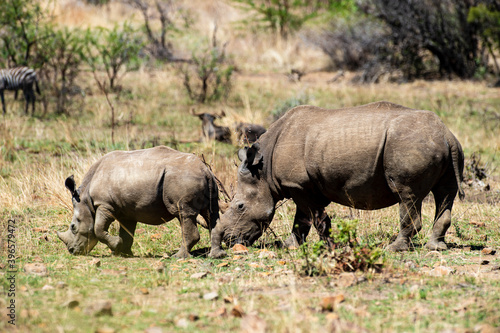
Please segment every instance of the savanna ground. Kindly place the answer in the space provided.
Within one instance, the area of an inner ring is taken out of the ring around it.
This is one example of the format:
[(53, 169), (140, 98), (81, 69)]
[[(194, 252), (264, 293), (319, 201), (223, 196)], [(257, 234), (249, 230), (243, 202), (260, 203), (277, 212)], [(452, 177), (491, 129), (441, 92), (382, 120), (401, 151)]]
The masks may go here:
[[(359, 242), (382, 250), (383, 269), (379, 272), (371, 270), (311, 277), (306, 275), (306, 259), (314, 258), (319, 252), (313, 246), (319, 237), (313, 231), (309, 237), (310, 247), (289, 251), (275, 245), (289, 235), (294, 214), (294, 203), (286, 202), (278, 209), (270, 230), (245, 254), (236, 254), (229, 250), (227, 259), (208, 260), (209, 234), (200, 228), (202, 238), (188, 261), (169, 258), (180, 245), (180, 226), (176, 220), (160, 226), (139, 225), (132, 250), (136, 256), (129, 258), (116, 257), (101, 243), (87, 256), (71, 256), (55, 233), (67, 229), (72, 216), (71, 199), (63, 180), (72, 173), (79, 184), (90, 165), (107, 152), (117, 149), (138, 149), (162, 144), (203, 157), (230, 194), (236, 186), (237, 145), (200, 141), (200, 120), (188, 114), (192, 105), (186, 96), (175, 65), (143, 70), (125, 75), (119, 100), (112, 94), (118, 121), (112, 143), (109, 106), (91, 78), (81, 83), (87, 94), (77, 101), (70, 117), (63, 116), (42, 118), (22, 116), (22, 105), (7, 94), (8, 114), (1, 119), (0, 202), (0, 279), (2, 288), (0, 330), (27, 332), (149, 332), (193, 331), (306, 332), (312, 331), (395, 332), (498, 332), (500, 325), (500, 225), (499, 158), (500, 130), (498, 119), (490, 117), (500, 111), (499, 88), (491, 88), (484, 82), (445, 81), (398, 84), (354, 85), (349, 82), (349, 74), (332, 83), (327, 83), (336, 73), (318, 72), (305, 75), (299, 82), (292, 82), (283, 73), (291, 66), (302, 66), (309, 70), (321, 68), (318, 54), (298, 46), (299, 41), (284, 41), (275, 45), (267, 40), (239, 40), (233, 51), (244, 64), (234, 78), (233, 90), (226, 103), (196, 107), (198, 111), (219, 112), (222, 108), (228, 116), (219, 122), (229, 126), (241, 120), (269, 126), (271, 111), (293, 98), (307, 99), (309, 104), (331, 108), (357, 105), (382, 100), (436, 112), (462, 143), (467, 161), (475, 151), (490, 174), (484, 182), (491, 187), (463, 185), (467, 199), (455, 202), (452, 225), (447, 234), (448, 252), (432, 252), (423, 247), (430, 233), (434, 211), (433, 199), (428, 197), (423, 208), (424, 227), (414, 240), (414, 250), (404, 253), (390, 253), (383, 250), (400, 228), (397, 207), (376, 211), (356, 211), (332, 203), (327, 210), (334, 219), (334, 230), (344, 222), (356, 223)], [(8, 234), (15, 235), (15, 274), (10, 273), (7, 260)], [(15, 326), (8, 323), (9, 305), (15, 300)], [(15, 275), (14, 296), (10, 296), (11, 275)], [(14, 220), (16, 228), (11, 234), (8, 228), (9, 220)], [(247, 55), (253, 44), (257, 54)]]

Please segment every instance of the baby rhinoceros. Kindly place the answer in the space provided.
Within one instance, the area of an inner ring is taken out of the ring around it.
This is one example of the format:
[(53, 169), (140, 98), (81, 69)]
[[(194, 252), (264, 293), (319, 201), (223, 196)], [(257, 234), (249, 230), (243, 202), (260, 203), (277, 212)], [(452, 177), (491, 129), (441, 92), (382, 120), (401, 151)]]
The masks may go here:
[[(73, 176), (66, 178), (65, 185), (72, 195), (74, 213), (70, 228), (65, 232), (57, 234), (65, 244), (71, 254), (88, 254), (99, 241), (105, 244), (116, 254), (132, 255), (131, 249), (137, 222), (153, 225), (159, 225), (176, 218), (180, 221), (182, 233), (181, 247), (174, 257), (183, 258), (190, 256), (189, 251), (200, 239), (196, 219), (199, 213), (205, 220), (210, 231), (214, 228), (219, 218), (218, 189), (214, 176), (199, 158), (192, 154), (182, 153), (167, 147), (156, 147), (134, 151), (117, 151), (106, 154), (93, 165), (84, 177), (81, 187), (77, 188)], [(108, 228), (115, 219), (120, 222), (119, 237), (108, 234)], [(223, 250), (215, 243), (210, 255), (217, 254)]]

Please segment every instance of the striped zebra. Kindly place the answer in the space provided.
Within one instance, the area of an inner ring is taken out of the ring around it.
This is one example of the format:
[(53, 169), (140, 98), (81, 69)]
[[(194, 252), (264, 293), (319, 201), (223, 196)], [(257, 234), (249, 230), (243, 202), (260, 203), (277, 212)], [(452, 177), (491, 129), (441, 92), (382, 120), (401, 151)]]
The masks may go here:
[(28, 114), (28, 108), (30, 100), (32, 104), (32, 115), (35, 111), (35, 94), (33, 90), (33, 84), (35, 84), (37, 93), (40, 94), (38, 83), (35, 70), (27, 67), (14, 67), (16, 68), (4, 69), (0, 69), (0, 93), (3, 109), (3, 114), (6, 115), (6, 108), (4, 98), (4, 90), (8, 90), (15, 91), (15, 97), (17, 100), (17, 93), (19, 89), (23, 90), (26, 103), (25, 106), (25, 114)]

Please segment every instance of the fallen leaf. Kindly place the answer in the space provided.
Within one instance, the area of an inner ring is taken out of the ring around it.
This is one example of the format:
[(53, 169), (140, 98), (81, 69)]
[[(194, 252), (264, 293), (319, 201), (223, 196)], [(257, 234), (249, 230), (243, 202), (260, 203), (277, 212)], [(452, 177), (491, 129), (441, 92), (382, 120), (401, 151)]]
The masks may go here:
[(320, 303), (321, 311), (326, 312), (330, 312), (334, 311), (338, 304), (342, 303), (345, 299), (344, 295), (342, 294), (337, 294), (339, 295), (324, 297)]
[(44, 277), (48, 275), (47, 267), (44, 264), (40, 263), (29, 263), (24, 266), (24, 271), (28, 274), (35, 275), (39, 276)]
[(248, 265), (253, 268), (263, 268), (264, 266), (257, 263), (249, 263)]
[(138, 228), (137, 230), (136, 228), (135, 235), (139, 235), (145, 232), (145, 229), (143, 228)]
[(208, 274), (208, 272), (197, 272), (199, 273), (195, 273), (190, 276), (193, 279), (200, 279), (205, 278)]
[(233, 246), (231, 250), (232, 250), (234, 254), (236, 254), (245, 255), (249, 253), (249, 252), (248, 248), (241, 244), (237, 244)]
[(149, 294), (149, 290), (146, 288), (140, 288), (140, 290), (143, 295), (147, 295)]
[(224, 300), (225, 303), (233, 303), (234, 301), (234, 297), (232, 296), (225, 296), (223, 300)]
[(199, 316), (196, 314), (191, 314), (188, 316), (188, 320), (193, 322), (199, 320)]
[(234, 255), (232, 258), (233, 261), (235, 261), (239, 260), (243, 258), (241, 255)]
[(39, 240), (48, 241), (49, 241), (48, 235), (46, 234), (45, 234), (41, 236), (40, 235)]
[(57, 281), (56, 288), (61, 289), (63, 289), (67, 287), (68, 286), (65, 282), (61, 281), (59, 281), (58, 283)]
[(282, 260), (276, 262), (280, 265), (285, 265), (286, 263), (286, 261)]
[(238, 305), (235, 305), (231, 311), (231, 315), (234, 315), (232, 316), (237, 317), (242, 318), (245, 313), (242, 308), (241, 305), (237, 304)]
[(453, 273), (454, 271), (453, 269), (448, 267), (442, 266), (438, 266), (428, 272), (428, 275), (438, 277), (447, 276)]
[(199, 261), (196, 259), (190, 259), (186, 261), (193, 264), (198, 264)]
[(486, 223), (482, 222), (471, 221), (470, 224), (475, 226), (478, 227), (483, 227), (486, 225), (484, 224)]
[(227, 311), (225, 307), (222, 307), (215, 311), (216, 312), (210, 313), (207, 315), (210, 317), (226, 317), (227, 315)]
[(42, 227), (34, 227), (36, 228), (32, 228), (33, 233), (34, 232), (45, 233), (49, 232), (48, 228)]
[(484, 255), (494, 255), (496, 254), (496, 250), (495, 250), (491, 248), (485, 248), (480, 252)]
[(229, 262), (223, 262), (219, 264), (215, 267), (222, 268), (220, 267), (225, 267), (229, 266)]
[(265, 332), (267, 327), (267, 323), (262, 319), (259, 317), (255, 315), (245, 315), (242, 319), (240, 325), (241, 331), (239, 332), (246, 333), (263, 333)]

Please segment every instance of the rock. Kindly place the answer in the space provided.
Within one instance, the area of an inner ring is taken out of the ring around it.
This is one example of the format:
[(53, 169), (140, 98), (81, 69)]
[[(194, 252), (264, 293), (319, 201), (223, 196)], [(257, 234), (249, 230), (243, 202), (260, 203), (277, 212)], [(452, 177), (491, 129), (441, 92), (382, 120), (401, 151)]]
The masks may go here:
[(44, 285), (42, 288), (42, 290), (46, 291), (47, 290), (51, 290), (55, 289), (53, 286), (49, 285)]
[(350, 287), (356, 284), (357, 283), (357, 279), (354, 273), (348, 273), (344, 272), (339, 275), (339, 278), (337, 282), (338, 286), (343, 287)]
[(190, 276), (191, 279), (200, 279), (205, 278), (208, 274), (208, 272), (197, 272), (199, 273), (195, 273)]
[(225, 307), (218, 308), (215, 312), (211, 313), (208, 314), (208, 317), (227, 317), (227, 311)]
[(99, 300), (94, 303), (90, 305), (85, 309), (85, 314), (97, 317), (102, 316), (111, 316), (113, 315), (112, 310), (112, 305), (111, 301), (105, 300)]
[(188, 320), (185, 318), (180, 318), (182, 319), (178, 319), (175, 323), (176, 326), (180, 328), (187, 328), (189, 324)]
[(211, 292), (207, 293), (203, 295), (203, 299), (208, 300), (216, 300), (219, 296), (217, 292)]
[(43, 277), (48, 276), (48, 273), (47, 268), (44, 264), (40, 263), (29, 263), (24, 266), (24, 271), (28, 274), (35, 275)]

